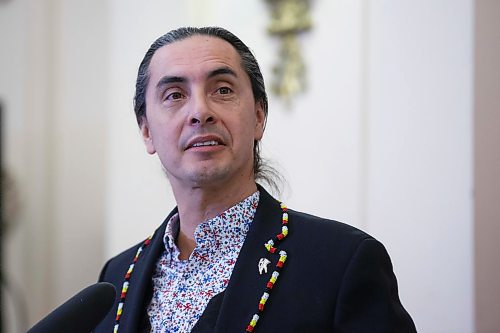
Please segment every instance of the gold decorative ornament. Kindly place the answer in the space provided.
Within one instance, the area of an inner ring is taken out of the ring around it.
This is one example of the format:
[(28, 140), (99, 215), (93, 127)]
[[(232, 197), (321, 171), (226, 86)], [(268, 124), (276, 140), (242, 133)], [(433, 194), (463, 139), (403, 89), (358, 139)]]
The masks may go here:
[(268, 33), (279, 38), (281, 43), (279, 53), (279, 60), (273, 68), (274, 78), (272, 85), (272, 91), (279, 96), (283, 98), (288, 105), (291, 105), (291, 100), (294, 95), (303, 91), (306, 86), (306, 68), (301, 53), (301, 48), (298, 38), (299, 34), (310, 30), (312, 26), (312, 21), (310, 13), (310, 0), (266, 0), (271, 10), (271, 22), (268, 28)]

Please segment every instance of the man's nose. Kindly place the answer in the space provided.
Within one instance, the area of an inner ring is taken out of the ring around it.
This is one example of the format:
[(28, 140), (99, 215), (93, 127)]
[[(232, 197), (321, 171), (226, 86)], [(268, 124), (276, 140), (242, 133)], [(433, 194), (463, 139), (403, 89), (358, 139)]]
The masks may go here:
[(194, 125), (202, 125), (214, 123), (216, 122), (216, 115), (211, 108), (206, 98), (202, 97), (197, 97), (192, 100), (192, 107), (189, 116), (188, 120), (189, 124)]

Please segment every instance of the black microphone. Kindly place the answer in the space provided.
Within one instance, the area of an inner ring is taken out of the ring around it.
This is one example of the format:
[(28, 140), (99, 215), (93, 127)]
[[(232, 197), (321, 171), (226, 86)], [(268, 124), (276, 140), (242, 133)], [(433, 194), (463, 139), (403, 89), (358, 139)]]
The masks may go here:
[(95, 328), (110, 310), (115, 301), (116, 293), (115, 287), (111, 284), (106, 282), (101, 282), (92, 285), (84, 289), (61, 305), (30, 329), (27, 333), (89, 333)]

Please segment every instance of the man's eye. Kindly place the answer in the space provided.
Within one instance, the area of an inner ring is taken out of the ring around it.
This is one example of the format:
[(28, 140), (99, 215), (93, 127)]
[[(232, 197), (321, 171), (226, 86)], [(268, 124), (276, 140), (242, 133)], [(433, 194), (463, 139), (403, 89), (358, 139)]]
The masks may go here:
[(166, 100), (175, 100), (180, 99), (182, 98), (182, 94), (179, 92), (174, 92), (172, 93), (171, 93), (166, 96)]
[(231, 93), (233, 91), (230, 88), (226, 87), (222, 87), (218, 89), (218, 92), (223, 95)]

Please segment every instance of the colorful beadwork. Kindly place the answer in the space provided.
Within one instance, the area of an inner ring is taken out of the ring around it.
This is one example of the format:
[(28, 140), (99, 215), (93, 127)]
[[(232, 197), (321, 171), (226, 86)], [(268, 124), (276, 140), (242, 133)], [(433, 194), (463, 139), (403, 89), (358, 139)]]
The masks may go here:
[(123, 310), (124, 304), (128, 289), (129, 285), (129, 281), (131, 276), (133, 272), (134, 267), (140, 255), (144, 249), (151, 243), (152, 235), (148, 237), (138, 249), (135, 255), (132, 263), (126, 273), (124, 279), (120, 296), (120, 300), (119, 302), (115, 319), (115, 323), (113, 333), (117, 333), (119, 328), (120, 320)]
[(282, 203), (280, 203), (281, 208), (283, 213), (282, 218), (282, 228), (281, 233), (275, 236), (275, 238), (268, 241), (264, 245), (268, 252), (269, 252), (274, 254), (277, 250), (280, 257), (276, 265), (276, 269), (271, 275), (270, 279), (267, 284), (264, 292), (262, 296), (258, 305), (258, 312), (254, 314), (250, 322), (246, 328), (245, 332), (254, 332), (256, 326), (258, 321), (264, 310), (266, 302), (268, 301), (271, 292), (280, 274), (281, 269), (282, 269), (287, 258), (287, 254), (286, 251), (278, 249), (277, 246), (281, 240), (287, 236), (289, 231), (288, 228), (288, 215), (286, 206)]

